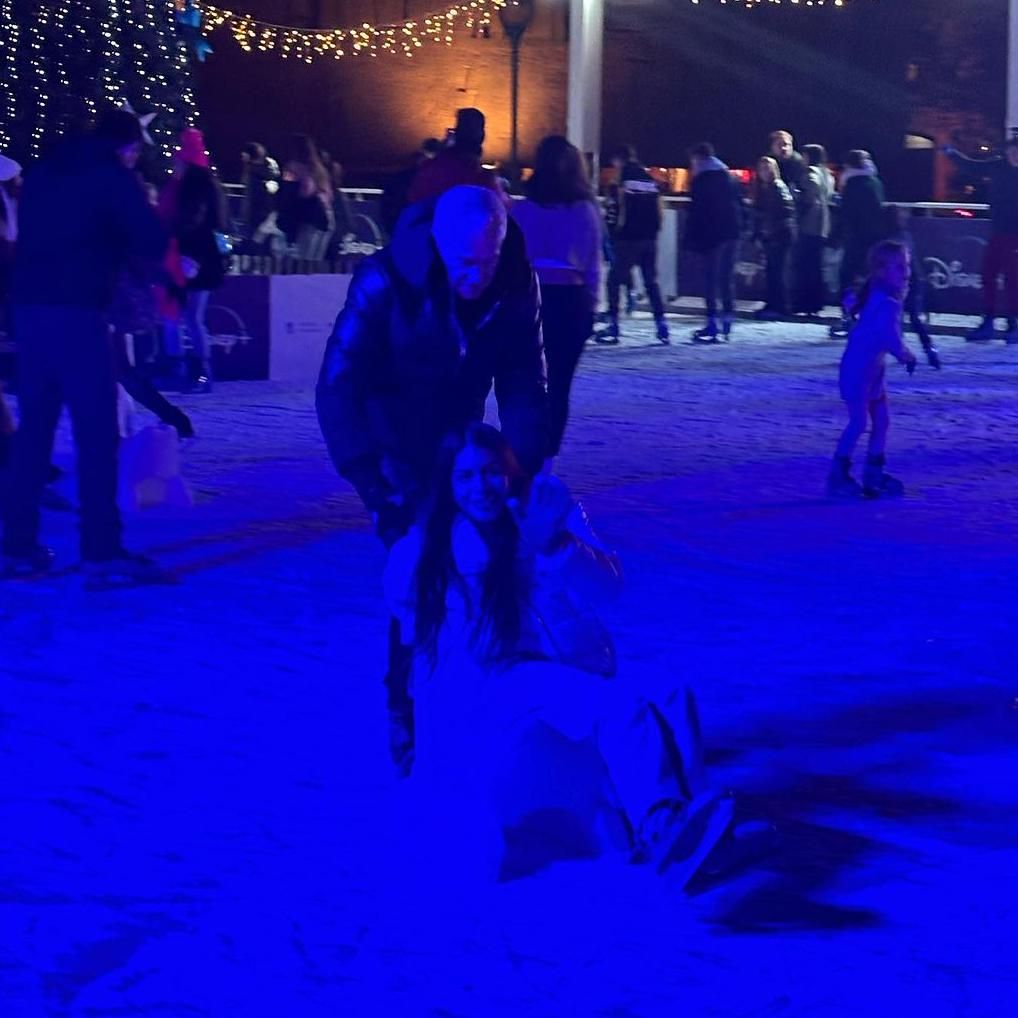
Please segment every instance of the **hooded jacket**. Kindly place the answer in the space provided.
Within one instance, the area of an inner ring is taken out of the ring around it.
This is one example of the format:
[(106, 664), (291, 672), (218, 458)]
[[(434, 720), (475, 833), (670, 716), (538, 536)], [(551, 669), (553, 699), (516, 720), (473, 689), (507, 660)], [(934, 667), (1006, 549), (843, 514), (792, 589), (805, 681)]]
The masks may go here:
[(400, 218), (392, 244), (360, 263), (327, 345), (319, 378), (317, 398), (319, 417), (331, 457), (340, 473), (355, 485), (368, 510), (379, 511), (392, 493), (415, 505), (426, 490), (441, 443), (449, 431), (483, 418), (486, 397), (494, 384), (501, 427), (527, 472), (538, 470), (547, 451), (547, 399), (538, 285), (527, 258), (521, 231), (510, 219), (494, 281), (472, 311), (480, 315), (457, 313), (457, 303), (431, 235), (434, 201), (410, 206)]
[(656, 182), (642, 165), (634, 160), (624, 164), (617, 187), (618, 220), (613, 233), (617, 238), (630, 241), (654, 241), (661, 227), (660, 190)]
[(691, 202), (683, 244), (687, 249), (704, 254), (725, 242), (737, 240), (740, 235), (743, 219), (742, 199), (738, 183), (733, 179), (726, 164), (716, 158), (702, 161), (702, 167), (693, 179), (691, 190)]
[(870, 165), (863, 169), (850, 169), (843, 172), (841, 180), (842, 196), (840, 214), (840, 231), (843, 244), (847, 252), (866, 252), (883, 238), (886, 231), (883, 207), (885, 196), (883, 185), (877, 174), (875, 166)]
[(66, 139), (49, 157), (27, 173), (19, 205), (19, 236), (11, 283), (11, 304), (57, 306), (107, 311), (120, 274), (133, 258), (156, 263), (166, 250), (167, 237), (133, 174), (118, 162), (113, 147), (99, 138)]

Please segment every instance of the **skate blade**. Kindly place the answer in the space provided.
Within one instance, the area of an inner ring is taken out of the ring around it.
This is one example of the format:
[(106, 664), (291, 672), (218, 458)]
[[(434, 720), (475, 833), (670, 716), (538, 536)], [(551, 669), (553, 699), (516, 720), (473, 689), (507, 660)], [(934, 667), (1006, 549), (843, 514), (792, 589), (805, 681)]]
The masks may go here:
[(683, 889), (692, 881), (731, 826), (734, 815), (734, 802), (730, 797), (714, 794), (703, 797), (703, 802), (690, 804), (685, 823), (658, 866), (658, 874), (666, 874)]

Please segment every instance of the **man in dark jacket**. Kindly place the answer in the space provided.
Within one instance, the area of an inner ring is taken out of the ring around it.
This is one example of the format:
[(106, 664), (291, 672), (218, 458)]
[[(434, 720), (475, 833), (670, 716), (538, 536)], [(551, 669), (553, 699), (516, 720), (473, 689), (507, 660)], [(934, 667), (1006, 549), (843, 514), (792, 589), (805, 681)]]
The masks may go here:
[(639, 161), (633, 146), (624, 146), (615, 153), (613, 161), (619, 176), (610, 199), (617, 204), (618, 218), (613, 235), (613, 258), (608, 279), (609, 325), (606, 332), (595, 337), (601, 343), (617, 343), (619, 339), (619, 289), (631, 279), (633, 266), (639, 267), (657, 327), (657, 337), (666, 344), (669, 339), (669, 331), (664, 316), (664, 308), (657, 277), (657, 239), (662, 223), (661, 195), (658, 185)]
[[(401, 218), (392, 244), (360, 264), (327, 345), (315, 399), (322, 432), (337, 471), (356, 488), (387, 548), (408, 530), (424, 498), (442, 442), (449, 432), (483, 416), (486, 397), (494, 384), (501, 426), (525, 470), (532, 474), (539, 470), (548, 449), (546, 380), (540, 319), (540, 293), (518, 227), (508, 219), (501, 196), (485, 188), (464, 186), (447, 191), (440, 199), (411, 206)], [(413, 704), (407, 690), (410, 656), (394, 621), (390, 627), (389, 671), (386, 677), (391, 720), (391, 750), (398, 767), (409, 770), (413, 741)]]
[(1007, 318), (1006, 341), (1010, 344), (1018, 343), (1018, 137), (1008, 141), (1003, 154), (988, 160), (974, 160), (949, 147), (944, 152), (965, 172), (989, 175), (991, 183), (990, 201), (991, 223), (991, 238), (985, 252), (982, 270), (984, 297), (984, 319), (968, 336), (970, 340), (988, 340), (994, 337), (1000, 277), (1004, 278), (1004, 306)]
[(728, 339), (734, 317), (734, 266), (743, 220), (743, 207), (739, 186), (724, 163), (716, 157), (713, 145), (703, 142), (690, 152), (690, 165), (692, 174), (691, 201), (684, 239), (685, 248), (700, 255), (703, 262), (707, 322), (704, 328), (694, 333), (694, 339), (709, 342), (718, 341), (717, 301), (720, 292), (722, 309), (721, 332)]
[(18, 350), (20, 426), (14, 445), (9, 496), (4, 510), (3, 575), (29, 576), (48, 570), (53, 554), (38, 543), (40, 495), (47, 479), (54, 435), (61, 408), (66, 403), (71, 416), (77, 452), (81, 522), (81, 555), (87, 586), (152, 582), (166, 578), (150, 561), (125, 552), (121, 544), (121, 522), (116, 502), (118, 429), (115, 361), (107, 315), (118, 278), (133, 257), (156, 262), (166, 250), (166, 236), (130, 168), (140, 156), (142, 136), (136, 117), (117, 110), (106, 115), (91, 136), (63, 141), (53, 155), (27, 174), (20, 209), (19, 241), (11, 283), (11, 320)]

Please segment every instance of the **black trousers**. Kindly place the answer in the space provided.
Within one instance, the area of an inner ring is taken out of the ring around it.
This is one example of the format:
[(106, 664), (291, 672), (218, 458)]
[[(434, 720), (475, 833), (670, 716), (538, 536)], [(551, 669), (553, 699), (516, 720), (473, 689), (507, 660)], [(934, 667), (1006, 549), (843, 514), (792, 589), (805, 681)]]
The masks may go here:
[(593, 330), (593, 312), (591, 295), (584, 285), (544, 285), (541, 289), (544, 345), (548, 379), (549, 415), (549, 456), (558, 455), (568, 418), (570, 390), (577, 366), (585, 345)]
[(663, 303), (657, 279), (657, 239), (635, 241), (617, 237), (614, 242), (614, 260), (609, 271), (608, 288), (609, 312), (612, 319), (617, 319), (619, 308), (619, 289), (630, 280), (633, 266), (639, 267), (646, 291), (655, 319), (661, 319), (664, 315)]
[(8, 494), (4, 514), (3, 550), (14, 556), (28, 551), (39, 541), (39, 499), (47, 480), (55, 432), (62, 407), (66, 405), (70, 413), (78, 464), (81, 556), (85, 561), (101, 561), (117, 556), (121, 547), (121, 520), (116, 500), (118, 464), (117, 373), (113, 343), (103, 314), (85, 309), (35, 306), (12, 308), (12, 332), (18, 347), (20, 425), (13, 442)]
[(729, 240), (721, 243), (701, 254), (704, 274), (704, 292), (707, 317), (710, 322), (715, 322), (717, 317), (717, 308), (719, 297), (723, 315), (730, 319), (734, 313), (734, 270), (738, 240)]
[(769, 239), (764, 242), (764, 249), (766, 260), (766, 285), (767, 289), (766, 308), (778, 314), (786, 314), (788, 309), (786, 277), (786, 271), (791, 241), (786, 239)]
[(828, 296), (823, 276), (823, 257), (825, 242), (824, 237), (809, 235), (801, 235), (797, 243), (796, 254), (797, 310), (810, 314), (816, 314), (828, 304)]

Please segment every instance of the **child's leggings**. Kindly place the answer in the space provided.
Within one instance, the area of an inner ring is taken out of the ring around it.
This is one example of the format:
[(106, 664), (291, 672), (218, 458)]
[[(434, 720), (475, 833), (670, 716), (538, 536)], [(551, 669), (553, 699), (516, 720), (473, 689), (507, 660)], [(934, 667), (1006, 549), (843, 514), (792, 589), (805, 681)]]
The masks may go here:
[(871, 424), (868, 450), (870, 455), (882, 455), (885, 450), (887, 433), (889, 425), (889, 413), (887, 397), (885, 395), (873, 401), (845, 402), (849, 415), (849, 421), (842, 434), (837, 447), (837, 456), (842, 457), (851, 457), (858, 441), (866, 429), (868, 420)]

